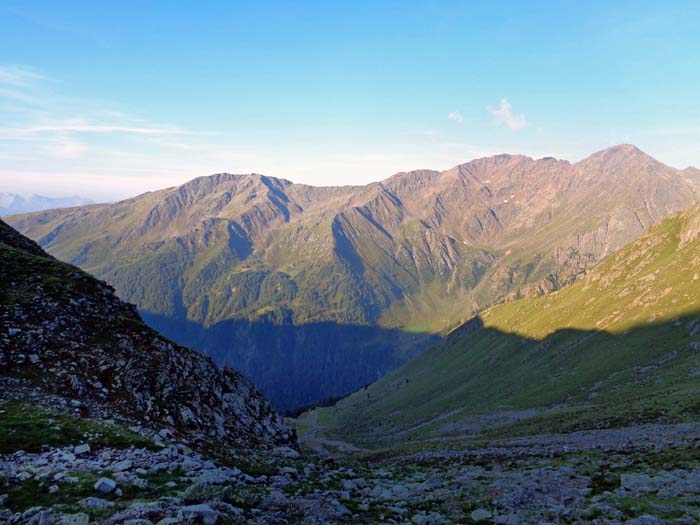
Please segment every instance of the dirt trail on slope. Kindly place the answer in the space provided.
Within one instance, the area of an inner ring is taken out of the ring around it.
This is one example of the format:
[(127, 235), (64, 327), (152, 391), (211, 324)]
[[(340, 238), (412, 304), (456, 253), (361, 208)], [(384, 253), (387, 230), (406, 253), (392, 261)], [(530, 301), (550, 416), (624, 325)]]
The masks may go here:
[[(301, 445), (323, 456), (335, 456), (348, 455), (354, 453), (367, 450), (347, 442), (340, 440), (335, 440), (323, 437), (318, 433), (323, 431), (323, 427), (318, 418), (318, 413), (313, 411), (302, 415), (296, 421), (296, 425), (299, 431), (299, 441)], [(298, 428), (301, 426), (307, 428)]]

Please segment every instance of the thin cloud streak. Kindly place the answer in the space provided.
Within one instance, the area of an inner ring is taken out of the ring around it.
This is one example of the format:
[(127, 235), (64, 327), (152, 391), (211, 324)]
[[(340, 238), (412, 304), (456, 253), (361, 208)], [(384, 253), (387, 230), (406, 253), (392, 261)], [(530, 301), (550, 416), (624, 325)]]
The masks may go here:
[[(55, 160), (65, 162), (72, 161), (71, 169), (82, 171), (88, 166), (99, 167), (109, 159), (118, 160), (120, 165), (115, 165), (116, 171), (129, 169), (139, 162), (163, 162), (167, 165), (172, 165), (172, 160), (166, 162), (165, 148), (151, 149), (142, 155), (144, 136), (160, 141), (177, 136), (182, 150), (190, 144), (192, 149), (205, 152), (215, 158), (222, 158), (221, 153), (217, 154), (217, 146), (203, 144), (205, 137), (218, 136), (217, 132), (193, 130), (177, 125), (152, 122), (142, 116), (129, 114), (118, 110), (103, 102), (65, 97), (52, 91), (49, 77), (29, 66), (0, 66), (0, 101), (5, 101), (0, 107), (0, 113), (4, 126), (0, 126), (0, 157), (6, 158), (29, 157), (31, 166), (40, 167)], [(109, 145), (111, 152), (105, 150), (105, 145)]]
[[(26, 133), (65, 132), (88, 133), (127, 133), (153, 135), (203, 135), (210, 136), (216, 134), (212, 132), (200, 132), (177, 128), (153, 127), (136, 127), (113, 124), (91, 123), (67, 123), (63, 124), (43, 125), (32, 126), (24, 128), (9, 128), (9, 130), (20, 133)], [(0, 128), (0, 131), (7, 131), (8, 128)]]
[(48, 77), (40, 73), (34, 69), (26, 66), (12, 65), (6, 65), (4, 66), (0, 66), (0, 84), (22, 87), (26, 87), (50, 80)]

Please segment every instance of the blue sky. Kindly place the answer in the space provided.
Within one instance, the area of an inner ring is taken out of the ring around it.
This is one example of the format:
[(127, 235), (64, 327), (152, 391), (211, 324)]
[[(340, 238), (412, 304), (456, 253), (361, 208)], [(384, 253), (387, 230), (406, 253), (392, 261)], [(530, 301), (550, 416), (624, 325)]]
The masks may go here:
[(444, 169), (479, 156), (506, 152), (577, 160), (610, 145), (630, 141), (671, 166), (700, 165), (700, 39), (698, 2), (467, 2), (463, 1), (283, 2), (38, 2), (9, 0), (0, 4), (0, 190), (57, 195), (74, 194), (110, 200), (172, 185), (213, 172), (256, 172), (312, 184), (358, 184), (379, 180), (401, 170), (424, 168)]

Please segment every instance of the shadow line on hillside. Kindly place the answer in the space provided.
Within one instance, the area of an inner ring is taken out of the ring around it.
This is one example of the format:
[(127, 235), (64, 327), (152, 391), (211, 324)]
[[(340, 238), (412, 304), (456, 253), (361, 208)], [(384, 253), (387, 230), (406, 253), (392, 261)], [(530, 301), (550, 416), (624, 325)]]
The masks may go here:
[[(383, 443), (428, 436), (470, 435), (501, 426), (515, 424), (521, 425), (533, 418), (549, 422), (540, 431), (553, 432), (625, 426), (648, 422), (677, 422), (679, 414), (700, 419), (700, 405), (693, 396), (683, 395), (686, 389), (700, 390), (700, 313), (700, 308), (680, 317), (632, 325), (621, 331), (562, 328), (540, 339), (484, 325), (484, 321), (477, 316), (448, 335), (444, 340), (396, 372), (386, 381), (373, 385), (363, 395), (350, 397), (331, 409), (338, 419), (336, 431), (362, 437), (359, 443), (367, 444), (367, 439)], [(556, 410), (567, 406), (582, 407), (584, 417)], [(519, 411), (531, 409), (546, 411), (525, 417)]]

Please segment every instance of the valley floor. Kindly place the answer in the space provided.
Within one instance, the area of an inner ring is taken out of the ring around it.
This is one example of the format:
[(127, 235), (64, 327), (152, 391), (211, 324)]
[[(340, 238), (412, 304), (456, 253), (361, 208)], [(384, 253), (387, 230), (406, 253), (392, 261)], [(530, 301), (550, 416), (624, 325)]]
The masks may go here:
[[(361, 523), (403, 523), (412, 524), (489, 523), (513, 524), (580, 523), (617, 524), (698, 523), (700, 519), (700, 423), (651, 425), (556, 434), (541, 434), (482, 442), (461, 442), (448, 449), (366, 451), (337, 439), (326, 439), (315, 415), (307, 413), (297, 422), (303, 453), (284, 447), (263, 452), (241, 451), (226, 454), (216, 450), (197, 452), (165, 431), (158, 433), (107, 418), (96, 410), (37, 392), (23, 384), (3, 385), (0, 394), (0, 523), (46, 525), (103, 523), (137, 525), (191, 523), (216, 524)], [(94, 419), (84, 416), (89, 409)]]

